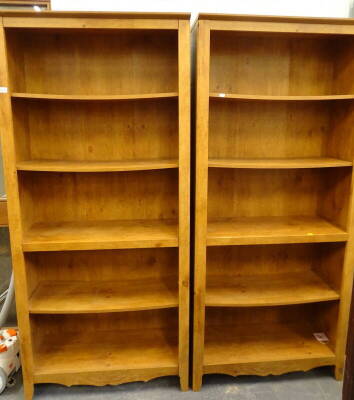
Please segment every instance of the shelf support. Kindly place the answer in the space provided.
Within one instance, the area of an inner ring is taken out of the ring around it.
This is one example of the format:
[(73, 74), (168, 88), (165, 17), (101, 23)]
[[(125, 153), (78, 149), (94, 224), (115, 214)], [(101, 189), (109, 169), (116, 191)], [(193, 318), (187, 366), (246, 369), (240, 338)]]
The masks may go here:
[(195, 178), (196, 186), (195, 205), (196, 209), (195, 214), (195, 267), (194, 271), (195, 281), (194, 306), (194, 328), (193, 381), (193, 391), (199, 391), (202, 383), (204, 351), (205, 307), (206, 269), (206, 247), (207, 225), (207, 199), (208, 163), (208, 135), (209, 113), (209, 69), (210, 47), (210, 30), (208, 21), (199, 21), (197, 44), (197, 88), (197, 104), (196, 129), (197, 133), (196, 142), (196, 174)]
[(347, 334), (349, 322), (350, 308), (354, 274), (354, 242), (353, 237), (354, 215), (354, 175), (352, 171), (352, 176), (350, 196), (349, 213), (347, 223), (347, 229), (349, 236), (346, 246), (344, 260), (341, 290), (341, 299), (339, 309), (339, 313), (336, 338), (337, 337), (335, 352), (336, 356), (335, 376), (337, 380), (342, 380), (343, 378), (347, 339)]
[(179, 20), (178, 46), (179, 96), (179, 365), (180, 385), (182, 390), (185, 391), (189, 389), (189, 368), (188, 364), (189, 356), (189, 293), (190, 287), (189, 274), (190, 256), (189, 258), (190, 249), (189, 245), (190, 239), (190, 162), (190, 28), (189, 21)]
[(13, 126), (11, 106), (11, 100), (8, 88), (10, 84), (8, 74), (6, 42), (4, 28), (1, 23), (0, 32), (0, 85), (3, 89), (0, 95), (0, 129), (5, 176), (5, 180), (8, 202), (9, 227), (11, 238), (11, 250), (13, 263), (16, 264), (15, 285), (18, 324), (20, 329), (22, 369), (25, 399), (32, 400), (34, 387), (32, 371), (33, 371), (33, 362), (28, 305), (28, 294), (24, 255), (22, 249), (22, 225), (20, 204), (19, 197), (15, 157), (15, 146), (13, 132)]

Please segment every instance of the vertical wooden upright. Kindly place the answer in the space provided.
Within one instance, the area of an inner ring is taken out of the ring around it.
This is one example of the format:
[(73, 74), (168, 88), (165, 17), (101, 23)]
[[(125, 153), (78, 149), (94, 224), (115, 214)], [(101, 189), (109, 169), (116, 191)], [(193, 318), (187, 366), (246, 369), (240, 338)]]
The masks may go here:
[(196, 135), (195, 268), (193, 390), (200, 390), (203, 374), (224, 373), (234, 376), (247, 374), (264, 375), (308, 370), (320, 366), (334, 366), (336, 378), (342, 379), (354, 267), (353, 234), (354, 84), (354, 21), (346, 19), (313, 19), (309, 18), (200, 14), (197, 27), (196, 108)]
[(0, 120), (9, 207), (9, 219), (26, 400), (32, 399), (35, 383), (57, 383), (65, 385), (104, 385), (147, 380), (166, 375), (179, 375), (182, 390), (188, 390), (189, 340), (190, 118), (190, 46), (188, 14), (42, 12), (36, 13), (6, 12), (1, 17), (0, 52)]
[(15, 284), (17, 316), (18, 324), (21, 334), (21, 347), (22, 371), (24, 386), (24, 394), (26, 399), (31, 399), (33, 395), (33, 365), (32, 342), (29, 317), (28, 296), (28, 291), (26, 275), (26, 269), (22, 245), (23, 230), (16, 165), (15, 146), (13, 132), (12, 114), (11, 105), (11, 95), (9, 92), (9, 81), (7, 60), (5, 32), (2, 19), (1, 20), (0, 49), (1, 53), (0, 58), (0, 75), (2, 92), (0, 96), (1, 138), (3, 159), (7, 197), (9, 199), (8, 208), (9, 227), (11, 242), (11, 252), (13, 268), (15, 273)]

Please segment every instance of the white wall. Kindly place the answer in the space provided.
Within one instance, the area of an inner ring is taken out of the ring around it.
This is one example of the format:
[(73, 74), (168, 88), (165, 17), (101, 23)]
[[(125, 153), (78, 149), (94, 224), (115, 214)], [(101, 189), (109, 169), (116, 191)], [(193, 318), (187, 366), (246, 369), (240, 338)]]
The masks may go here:
[(313, 16), (336, 17), (348, 17), (352, 5), (354, 0), (73, 0), (52, 0), (52, 10), (76, 10), (81, 11), (85, 10), (96, 11), (152, 11), (175, 12), (191, 12), (193, 20), (199, 12), (242, 14), (294, 15), (292, 16)]

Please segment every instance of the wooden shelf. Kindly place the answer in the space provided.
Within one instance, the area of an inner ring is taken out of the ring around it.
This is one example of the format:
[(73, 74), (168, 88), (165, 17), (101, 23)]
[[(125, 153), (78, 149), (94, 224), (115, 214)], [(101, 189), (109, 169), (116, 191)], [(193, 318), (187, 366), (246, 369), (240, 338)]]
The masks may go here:
[(215, 158), (209, 159), (208, 167), (215, 168), (226, 168), (271, 169), (289, 169), (312, 168), (346, 167), (348, 166), (352, 166), (352, 162), (328, 157), (312, 157), (310, 158), (273, 158), (251, 159), (227, 159)]
[[(152, 370), (156, 372), (156, 376), (163, 375), (178, 375), (178, 350), (176, 332), (160, 329), (145, 329), (139, 330), (132, 329), (119, 331), (118, 330), (100, 331), (98, 336), (93, 331), (81, 332), (79, 336), (72, 334), (59, 337), (54, 335), (44, 336), (42, 344), (35, 355), (35, 369), (34, 373), (36, 382), (62, 382), (69, 378), (79, 384), (80, 379), (86, 379), (87, 384), (94, 384), (95, 378), (90, 383), (89, 376), (81, 376), (86, 373), (100, 372), (110, 374), (112, 379), (125, 381), (121, 376), (112, 377), (113, 373), (124, 373), (124, 377), (131, 377), (127, 381), (132, 380), (133, 371), (146, 370)], [(68, 378), (63, 377), (63, 374), (71, 374)], [(97, 376), (96, 382), (100, 382)]]
[(161, 169), (178, 168), (178, 159), (157, 159), (155, 160), (134, 160), (112, 161), (65, 161), (43, 160), (22, 161), (17, 163), (17, 170), (25, 171), (70, 172), (108, 172), (127, 171), (150, 170)]
[[(336, 378), (340, 379), (343, 373), (347, 320), (342, 318), (350, 304), (353, 265), (348, 261), (351, 256), (352, 209), (354, 150), (353, 129), (354, 91), (350, 82), (354, 71), (353, 44), (342, 36), (333, 42), (334, 21), (328, 23), (325, 35), (311, 19), (302, 19), (299, 32), (299, 21), (285, 21), (275, 18), (259, 21), (253, 16), (228, 16), (228, 22), (221, 17), (208, 15), (197, 25), (198, 51), (196, 89), (196, 155), (195, 226), (193, 391), (200, 391), (205, 373), (220, 373), (232, 375), (278, 375), (294, 371), (305, 371), (324, 365), (334, 365)], [(322, 344), (314, 338), (313, 333), (322, 333), (328, 336), (328, 344)], [(269, 34), (269, 32), (283, 32), (283, 22), (287, 23), (287, 34)], [(240, 25), (248, 25), (246, 30), (241, 30)]]
[(166, 93), (156, 93), (134, 94), (128, 94), (106, 95), (83, 95), (79, 94), (75, 95), (49, 94), (27, 93), (12, 93), (10, 97), (14, 98), (42, 99), (53, 100), (60, 100), (87, 101), (91, 100), (95, 101), (126, 100), (152, 99), (159, 98), (174, 98), (178, 97), (178, 92), (168, 92)]
[(295, 96), (259, 95), (237, 94), (233, 93), (210, 93), (210, 99), (223, 99), (251, 101), (322, 101), (345, 100), (354, 100), (354, 94), (334, 95), (321, 95), (299, 96)]
[(204, 373), (229, 373), (233, 375), (252, 374), (256, 373), (260, 375), (279, 374), (284, 372), (305, 370), (324, 365), (333, 365), (335, 361), (335, 354), (326, 344), (322, 344), (314, 338), (313, 333), (318, 332), (310, 326), (304, 326), (300, 323), (294, 324), (266, 323), (268, 324), (252, 324), (235, 327), (227, 326), (207, 326), (206, 331), (204, 362)]
[(25, 371), (23, 383), (26, 400), (32, 400), (35, 383), (53, 383), (65, 385), (114, 385), (137, 381), (146, 381), (163, 376), (177, 375), (183, 392), (189, 388), (190, 208), (190, 52), (190, 26), (187, 16), (180, 20), (179, 15), (106, 14), (89, 16), (89, 30), (86, 15), (78, 13), (73, 19), (55, 13), (42, 21), (35, 21), (34, 29), (22, 29), (34, 17), (22, 14), (20, 28), (10, 30), (2, 42), (0, 72), (10, 105), (1, 116), (6, 133), (2, 144), (7, 155), (4, 170), (7, 175), (9, 202), (15, 206), (10, 225), (22, 220), (22, 230), (15, 229), (11, 237), (12, 245), (20, 249), (13, 263), (17, 284), (22, 281), (29, 283), (19, 294), (18, 319), (24, 329), (22, 333), (24, 349), (21, 362)]
[(62, 314), (85, 313), (113, 312), (146, 310), (178, 307), (178, 291), (176, 277), (174, 280), (166, 281), (146, 280), (134, 281), (130, 280), (124, 281), (83, 282), (81, 281), (41, 282), (31, 297), (29, 307), (31, 313), (40, 314)]
[(319, 217), (309, 217), (296, 216), (292, 217), (245, 217), (215, 220), (208, 223), (207, 246), (224, 245), (259, 244), (303, 243), (318, 242), (337, 242), (346, 241), (348, 237), (347, 233), (338, 227)]
[(309, 270), (295, 273), (271, 274), (267, 274), (248, 276), (223, 277), (215, 276), (207, 277), (206, 302), (207, 306), (239, 307), (258, 306), (269, 306), (299, 304), (336, 300), (340, 297), (338, 293), (327, 285), (318, 275)]
[(99, 221), (83, 222), (39, 223), (34, 225), (24, 234), (23, 243), (23, 251), (84, 250), (126, 248), (170, 247), (178, 247), (178, 235), (177, 222), (169, 220), (143, 220), (126, 221), (122, 220), (120, 221)]

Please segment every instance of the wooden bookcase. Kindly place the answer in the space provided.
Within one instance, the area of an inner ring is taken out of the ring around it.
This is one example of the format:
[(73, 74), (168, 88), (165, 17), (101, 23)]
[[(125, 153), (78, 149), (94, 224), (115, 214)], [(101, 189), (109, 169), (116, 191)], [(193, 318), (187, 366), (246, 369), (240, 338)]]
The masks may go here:
[[(195, 240), (194, 358), (193, 389), (200, 390), (203, 374), (223, 373), (235, 376), (245, 374), (267, 375), (310, 369), (319, 366), (334, 365), (338, 380), (342, 377), (354, 263), (353, 238), (354, 79), (354, 20), (219, 15), (201, 14), (197, 26), (196, 215)], [(314, 333), (324, 333), (329, 340), (324, 345), (314, 338)]]
[(7, 13), (2, 14), (0, 41), (1, 130), (5, 163), (12, 251), (16, 280), (16, 299), (22, 346), (22, 357), (26, 400), (32, 398), (34, 384), (47, 382), (68, 385), (103, 385), (150, 379), (166, 375), (179, 375), (182, 390), (188, 389), (189, 309), (189, 191), (190, 102), (189, 14), (59, 13)]

